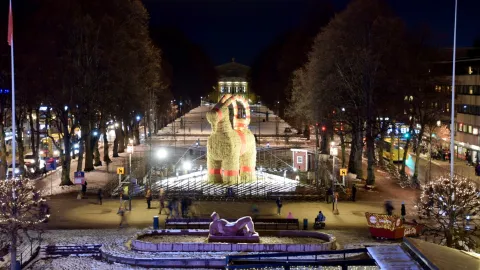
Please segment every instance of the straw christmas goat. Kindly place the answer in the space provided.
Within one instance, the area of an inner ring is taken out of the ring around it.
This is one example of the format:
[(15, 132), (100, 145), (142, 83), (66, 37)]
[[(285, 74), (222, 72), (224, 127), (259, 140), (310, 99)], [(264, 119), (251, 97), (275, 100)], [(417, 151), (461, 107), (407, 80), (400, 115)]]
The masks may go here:
[[(208, 180), (217, 183), (236, 183), (237, 181), (246, 182), (255, 180), (256, 147), (254, 136), (248, 128), (250, 121), (250, 109), (248, 103), (243, 97), (235, 95), (224, 95), (211, 111), (207, 113), (206, 117), (212, 128), (212, 132), (208, 139), (207, 148), (207, 158)], [(245, 118), (239, 117), (238, 114), (237, 102), (241, 103), (245, 109)], [(230, 121), (228, 108), (231, 104), (233, 107), (234, 114), (233, 121), (233, 129)]]

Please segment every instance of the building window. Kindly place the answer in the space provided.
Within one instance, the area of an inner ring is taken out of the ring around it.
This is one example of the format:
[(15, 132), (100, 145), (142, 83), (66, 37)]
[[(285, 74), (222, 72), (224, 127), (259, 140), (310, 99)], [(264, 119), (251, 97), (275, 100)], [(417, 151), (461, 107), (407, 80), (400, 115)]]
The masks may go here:
[(478, 135), (478, 128), (473, 128), (473, 133), (474, 135)]
[(468, 127), (468, 133), (472, 134), (473, 132), (473, 128), (470, 124)]
[(303, 156), (297, 156), (297, 164), (302, 164), (303, 162)]

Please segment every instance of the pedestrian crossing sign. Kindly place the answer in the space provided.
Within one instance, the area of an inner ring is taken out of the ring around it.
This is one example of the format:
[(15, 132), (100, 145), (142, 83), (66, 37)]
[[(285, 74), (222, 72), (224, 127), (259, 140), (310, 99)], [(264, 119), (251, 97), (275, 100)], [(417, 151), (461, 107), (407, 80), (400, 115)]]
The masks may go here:
[(122, 175), (124, 174), (124, 167), (117, 167), (117, 174)]
[(340, 171), (340, 176), (346, 176), (347, 174), (347, 169), (345, 168), (341, 168)]

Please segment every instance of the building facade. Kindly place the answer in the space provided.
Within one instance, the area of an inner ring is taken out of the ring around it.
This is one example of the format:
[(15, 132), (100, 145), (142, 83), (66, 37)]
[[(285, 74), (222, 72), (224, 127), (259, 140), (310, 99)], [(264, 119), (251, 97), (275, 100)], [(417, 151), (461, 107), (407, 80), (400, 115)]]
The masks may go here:
[(225, 94), (234, 94), (243, 96), (247, 101), (249, 98), (249, 86), (248, 77), (250, 70), (248, 66), (236, 63), (234, 57), (231, 62), (217, 66), (216, 69), (218, 76), (217, 97), (217, 101)]
[[(458, 158), (466, 158), (468, 152), (469, 162), (475, 163), (480, 162), (480, 138), (479, 134), (480, 128), (480, 58), (468, 56), (466, 52), (471, 51), (471, 48), (463, 48), (458, 51), (460, 55), (457, 54), (455, 84), (455, 153)], [(451, 94), (451, 80), (452, 61), (446, 61), (439, 64), (442, 68), (442, 72), (445, 76), (445, 85), (439, 85), (435, 87), (438, 92), (445, 92)], [(445, 109), (450, 113), (450, 103), (448, 102)], [(446, 138), (442, 138), (448, 142)]]

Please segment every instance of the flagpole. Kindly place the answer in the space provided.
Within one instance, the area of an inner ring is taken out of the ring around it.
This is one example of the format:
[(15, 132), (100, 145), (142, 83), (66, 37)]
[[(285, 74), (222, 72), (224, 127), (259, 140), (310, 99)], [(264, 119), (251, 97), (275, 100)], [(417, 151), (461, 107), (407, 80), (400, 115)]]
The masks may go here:
[[(15, 96), (14, 63), (14, 49), (13, 34), (13, 30), (12, 32), (8, 34), (12, 36), (8, 37), (10, 38), (11, 58), (11, 85), (12, 89), (11, 93), (12, 97), (12, 114), (11, 112), (12, 120), (12, 144), (11, 142), (12, 148), (12, 179), (15, 179), (16, 156), (16, 119), (15, 100)], [(9, 22), (11, 25), (12, 31), (13, 29), (13, 22), (12, 5), (12, 1), (10, 0), (10, 12), (9, 16), (11, 17)]]

